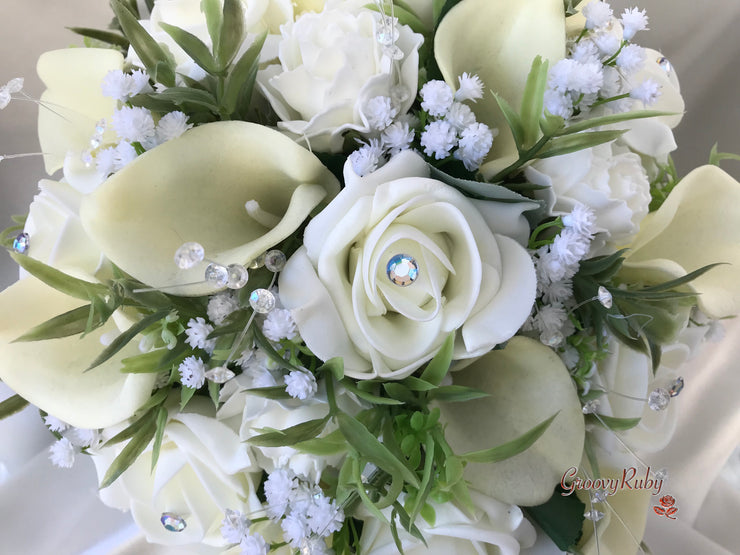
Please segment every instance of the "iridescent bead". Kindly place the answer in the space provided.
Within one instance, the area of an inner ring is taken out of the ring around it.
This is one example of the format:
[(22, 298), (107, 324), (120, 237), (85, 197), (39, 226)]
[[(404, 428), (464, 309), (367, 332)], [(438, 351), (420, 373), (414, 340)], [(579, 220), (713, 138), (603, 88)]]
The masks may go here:
[(393, 45), (391, 46), (387, 46), (383, 48), (383, 54), (389, 58), (393, 60), (399, 60), (403, 59), (404, 55), (403, 51), (398, 47)]
[(593, 509), (590, 510), (585, 513), (584, 514), (584, 518), (585, 518), (592, 521), (597, 522), (603, 518), (604, 517), (604, 513), (600, 511)]
[(265, 255), (264, 260), (264, 264), (267, 269), (273, 272), (277, 272), (282, 271), (285, 265), (287, 260), (285, 255), (282, 251), (278, 250), (269, 250)]
[(399, 31), (393, 26), (383, 26), (376, 34), (376, 38), (379, 43), (384, 46), (389, 46), (395, 43), (398, 39), (400, 35)]
[(224, 366), (217, 366), (205, 372), (206, 379), (215, 383), (222, 384), (226, 382), (235, 377), (235, 373), (226, 367)]
[(181, 517), (173, 513), (165, 512), (161, 514), (160, 520), (165, 529), (172, 532), (180, 532), (184, 530), (187, 525), (185, 520)]
[(656, 60), (658, 64), (666, 73), (670, 73), (672, 70), (672, 66), (668, 59), (665, 57), (661, 56)]
[(30, 237), (27, 233), (23, 232), (16, 236), (13, 242), (12, 247), (15, 252), (19, 254), (24, 254), (27, 252), (30, 245)]
[(263, 314), (269, 313), (270, 311), (274, 309), (276, 302), (274, 295), (267, 289), (256, 289), (250, 294), (249, 301), (250, 305), (255, 312)]
[(670, 386), (669, 391), (671, 397), (675, 397), (679, 395), (683, 389), (685, 385), (684, 379), (682, 377), (678, 377), (672, 382)]
[(248, 272), (246, 268), (239, 264), (232, 264), (227, 267), (228, 277), (226, 286), (231, 289), (239, 289), (245, 286), (248, 280)]
[(249, 269), (258, 269), (264, 266), (265, 264), (265, 253), (261, 254), (253, 260), (251, 262), (249, 265)]
[(555, 347), (561, 344), (564, 340), (563, 334), (558, 331), (550, 332), (545, 331), (540, 336), (540, 341), (545, 345), (551, 347)]
[(96, 135), (100, 136), (101, 135), (105, 132), (106, 126), (106, 120), (104, 119), (100, 119), (96, 124), (95, 131)]
[(582, 410), (583, 414), (589, 414), (596, 413), (600, 406), (600, 402), (596, 398), (588, 401), (583, 405)]
[(606, 500), (608, 493), (603, 490), (595, 490), (590, 492), (591, 503), (602, 503)]
[(662, 480), (668, 477), (668, 470), (665, 468), (661, 468), (656, 471), (653, 472), (654, 479), (655, 478), (659, 480)]
[(608, 309), (612, 307), (613, 303), (612, 294), (603, 286), (599, 286), (597, 294), (597, 298), (601, 305)]
[(222, 287), (226, 285), (228, 281), (228, 269), (224, 266), (216, 263), (212, 263), (207, 266), (204, 275), (204, 279), (208, 282), (219, 287)]
[(404, 287), (412, 284), (418, 277), (419, 270), (418, 265), (414, 258), (409, 255), (403, 254), (396, 254), (387, 262), (386, 272), (389, 279), (395, 284)]
[(175, 264), (181, 269), (188, 269), (193, 267), (204, 259), (205, 253), (203, 246), (196, 242), (186, 242), (179, 247), (176, 251), (174, 257)]
[(670, 401), (671, 396), (669, 391), (664, 388), (657, 388), (650, 392), (648, 399), (648, 405), (651, 410), (656, 411), (661, 411), (667, 408)]

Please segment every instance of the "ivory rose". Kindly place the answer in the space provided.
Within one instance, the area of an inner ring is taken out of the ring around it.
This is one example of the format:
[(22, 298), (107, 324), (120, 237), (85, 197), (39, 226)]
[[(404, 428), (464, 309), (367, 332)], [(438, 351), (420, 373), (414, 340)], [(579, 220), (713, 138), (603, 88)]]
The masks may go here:
[(364, 1), (328, 1), (321, 13), (306, 13), (282, 27), (282, 39), (279, 45), (279, 65), (271, 65), (258, 74), (258, 84), (280, 119), (278, 126), (296, 140), (307, 142), (313, 150), (338, 152), (343, 146), (343, 133), (352, 129), (364, 133), (371, 132), (365, 112), (368, 101), (377, 96), (391, 96), (398, 114), (406, 113), (416, 97), (419, 58), (418, 50), (423, 40), (421, 35), (412, 32), (408, 26), (396, 25), (399, 35), (396, 44), (404, 56), (396, 63), (385, 53), (377, 37), (380, 30), (381, 15), (364, 7)]
[[(429, 168), (418, 154), (405, 150), (376, 172), (362, 178), (353, 173), (350, 163), (345, 165), (345, 189), (308, 225), (304, 237), (304, 244), (289, 260), (279, 279), (280, 299), (289, 308), (308, 347), (321, 359), (342, 356), (346, 373), (355, 378), (401, 378), (408, 375), (433, 356), (450, 333), (456, 332), (454, 359), (477, 357), (513, 336), (528, 316), (535, 296), (536, 280), (533, 265), (525, 249), (505, 234), (518, 235), (525, 226), (521, 203), (505, 204), (481, 201), (480, 206), (449, 186), (428, 178)], [(386, 266), (396, 254), (410, 255), (418, 264), (418, 280), (405, 287), (390, 282)], [(486, 220), (487, 204), (495, 208), (497, 217)], [(497, 227), (509, 220), (514, 224), (508, 231)]]

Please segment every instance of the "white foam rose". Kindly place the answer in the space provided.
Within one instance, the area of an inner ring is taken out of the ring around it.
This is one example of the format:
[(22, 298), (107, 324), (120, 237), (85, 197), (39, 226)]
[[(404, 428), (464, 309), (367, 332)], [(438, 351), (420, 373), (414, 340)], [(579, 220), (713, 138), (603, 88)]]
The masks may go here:
[[(456, 554), (469, 555), (494, 552), (503, 555), (517, 555), (522, 547), (529, 547), (533, 545), (536, 533), (532, 525), (524, 518), (520, 507), (503, 503), (476, 491), (470, 490), (471, 499), (476, 510), (470, 515), (451, 502), (443, 504), (431, 503), (436, 515), (435, 525), (431, 526), (421, 518), (417, 518), (415, 523), (427, 541), (426, 545), (400, 528), (398, 532), (404, 552), (409, 555), (425, 554), (438, 555)], [(368, 518), (364, 523), (360, 544), (362, 553), (368, 555), (381, 555), (398, 552), (389, 525), (375, 518)]]
[[(291, 311), (306, 345), (321, 359), (343, 356), (346, 374), (358, 379), (405, 377), (430, 359), (451, 332), (457, 332), (454, 353), (456, 360), (479, 356), (512, 337), (528, 316), (535, 296), (536, 280), (533, 265), (525, 249), (513, 239), (527, 226), (521, 203), (474, 202), (446, 184), (428, 178), (429, 167), (418, 154), (405, 150), (376, 172), (362, 178), (354, 174), (350, 164), (345, 164), (345, 189), (307, 226), (303, 246), (290, 258), (279, 279), (281, 301)], [(412, 256), (419, 266), (418, 279), (404, 288), (389, 281), (387, 270), (389, 259), (400, 253)], [(496, 226), (511, 222), (506, 230)]]
[(650, 201), (650, 185), (639, 156), (611, 143), (598, 146), (569, 154), (536, 161), (524, 170), (527, 180), (548, 187), (537, 194), (546, 199), (553, 215), (567, 214), (579, 203), (588, 206), (595, 212), (597, 236), (591, 247), (591, 255), (596, 254), (604, 244), (613, 249), (629, 243), (638, 231), (640, 223), (647, 214)]
[[(404, 25), (396, 25), (399, 36), (395, 44), (404, 55), (397, 64), (386, 54), (376, 36), (381, 29), (381, 15), (365, 7), (363, 2), (335, 2), (329, 2), (321, 13), (305, 13), (282, 27), (282, 39), (279, 46), (279, 65), (271, 65), (258, 74), (258, 84), (280, 119), (278, 127), (298, 140), (306, 140), (314, 150), (339, 152), (343, 143), (342, 133), (352, 129), (366, 133), (372, 131), (364, 111), (369, 100), (378, 96), (390, 96), (395, 99), (398, 113), (405, 113), (414, 101), (418, 77), (418, 50), (424, 38)], [(394, 91), (404, 91), (401, 95), (393, 95)]]
[[(134, 520), (149, 542), (173, 545), (183, 545), (197, 543), (220, 546), (225, 544), (220, 529), (226, 507), (250, 515), (263, 509), (255, 493), (262, 471), (252, 464), (246, 446), (235, 431), (216, 419), (213, 404), (206, 398), (193, 398), (183, 413), (171, 414), (166, 426), (156, 469), (151, 471), (151, 446), (110, 486), (101, 490), (100, 497), (106, 505), (123, 510), (130, 510)], [(127, 443), (121, 443), (91, 451), (100, 481), (115, 457)], [(159, 519), (166, 512), (180, 516), (186, 521), (186, 528), (177, 533), (166, 530)]]

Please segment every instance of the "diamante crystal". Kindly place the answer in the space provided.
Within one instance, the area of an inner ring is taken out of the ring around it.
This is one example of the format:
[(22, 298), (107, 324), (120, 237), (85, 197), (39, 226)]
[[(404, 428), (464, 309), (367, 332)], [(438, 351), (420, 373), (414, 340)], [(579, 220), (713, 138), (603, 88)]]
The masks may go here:
[(608, 493), (603, 490), (595, 490), (590, 492), (591, 503), (602, 503), (606, 500)]
[(667, 478), (668, 474), (668, 470), (665, 468), (661, 468), (656, 471), (653, 472), (653, 477), (659, 480), (661, 480)]
[(93, 149), (97, 149), (101, 144), (101, 140), (98, 137), (94, 137), (90, 139), (90, 145)]
[(265, 255), (264, 253), (253, 259), (249, 265), (249, 269), (258, 269), (264, 266), (265, 264)]
[(228, 269), (224, 266), (216, 263), (212, 263), (207, 266), (204, 275), (205, 280), (219, 287), (222, 287), (226, 285), (228, 281)]
[(24, 254), (27, 252), (30, 245), (30, 237), (27, 233), (23, 232), (16, 236), (13, 242), (12, 247), (15, 252), (19, 254)]
[(205, 377), (209, 380), (215, 383), (222, 384), (235, 377), (235, 373), (226, 367), (224, 366), (217, 366), (205, 372)]
[(674, 380), (670, 386), (669, 391), (671, 397), (675, 397), (679, 395), (683, 389), (685, 385), (684, 379), (679, 376)]
[(96, 124), (95, 131), (96, 135), (101, 135), (105, 132), (106, 126), (106, 120), (104, 119), (100, 119)]
[(588, 401), (583, 405), (582, 410), (583, 414), (591, 414), (596, 412), (600, 406), (600, 402), (596, 398)]
[(277, 272), (282, 271), (285, 265), (287, 260), (285, 255), (282, 251), (278, 250), (272, 250), (265, 253), (264, 263), (265, 267), (269, 270), (273, 272)]
[(564, 337), (562, 333), (558, 331), (551, 332), (545, 331), (540, 336), (540, 341), (545, 345), (551, 347), (555, 347), (559, 345), (564, 341)]
[(231, 289), (239, 289), (245, 286), (248, 280), (248, 272), (246, 268), (239, 264), (232, 264), (227, 267), (228, 276), (227, 287)]
[(613, 302), (612, 295), (604, 286), (599, 286), (597, 294), (597, 298), (601, 305), (608, 309), (612, 307)]
[(186, 522), (183, 518), (176, 514), (167, 512), (163, 512), (161, 516), (160, 520), (165, 529), (172, 532), (180, 532), (184, 530), (187, 526)]
[(404, 55), (403, 51), (398, 47), (394, 45), (390, 45), (392, 46), (387, 46), (383, 47), (383, 54), (389, 58), (393, 60), (399, 60), (403, 59)]
[(585, 513), (584, 514), (584, 518), (585, 518), (592, 521), (597, 522), (603, 518), (604, 517), (604, 513), (600, 511), (593, 509), (590, 510)]
[(196, 242), (186, 242), (179, 247), (176, 251), (174, 257), (175, 264), (181, 269), (188, 269), (193, 267), (204, 259), (205, 253), (203, 246)]
[(672, 70), (672, 66), (668, 59), (665, 57), (661, 56), (656, 60), (658, 64), (666, 73), (670, 73)]
[(651, 410), (656, 411), (661, 411), (667, 408), (670, 401), (671, 396), (669, 391), (664, 388), (657, 388), (650, 392), (648, 399), (648, 405)]
[(409, 255), (405, 254), (397, 254), (392, 257), (387, 264), (386, 272), (389, 279), (395, 284), (404, 287), (412, 284), (418, 277), (419, 270), (415, 259)]
[(263, 314), (269, 313), (275, 307), (276, 301), (274, 296), (268, 289), (256, 289), (250, 294), (249, 301), (251, 307), (253, 308), (255, 312)]
[(400, 35), (399, 31), (393, 26), (385, 26), (377, 32), (376, 37), (377, 41), (383, 46), (387, 46), (391, 45), (397, 41)]

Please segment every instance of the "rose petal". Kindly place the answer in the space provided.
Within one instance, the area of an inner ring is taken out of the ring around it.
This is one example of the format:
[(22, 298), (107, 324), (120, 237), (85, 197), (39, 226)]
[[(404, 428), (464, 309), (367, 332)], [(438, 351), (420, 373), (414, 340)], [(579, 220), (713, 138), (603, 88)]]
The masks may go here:
[(30, 276), (14, 284), (0, 294), (0, 313), (14, 316), (0, 321), (0, 378), (26, 400), (71, 425), (83, 428), (100, 428), (117, 423), (131, 416), (138, 407), (148, 399), (156, 376), (152, 374), (126, 374), (120, 372), (121, 359), (140, 353), (134, 341), (108, 361), (88, 372), (83, 372), (104, 347), (100, 342), (100, 335), (115, 328), (112, 321), (81, 339), (77, 336), (36, 342), (10, 343), (33, 327), (53, 317), (83, 305), (83, 302), (60, 293)]
[(90, 148), (90, 140), (95, 133), (95, 126), (98, 119), (111, 117), (117, 103), (115, 99), (103, 96), (101, 86), (103, 79), (108, 72), (123, 67), (123, 56), (114, 49), (69, 48), (43, 53), (37, 62), (37, 73), (47, 89), (41, 96), (41, 107), (39, 113), (38, 129), (41, 151), (47, 155), (43, 158), (48, 175), (61, 168), (68, 151), (78, 156)]
[(706, 265), (717, 263), (728, 264), (716, 267), (688, 284), (694, 290), (699, 293), (698, 304), (702, 311), (714, 319), (736, 314), (740, 308), (740, 251), (737, 247), (740, 242), (740, 183), (716, 166), (703, 166), (692, 171), (674, 189), (659, 210), (645, 218), (627, 256), (624, 275), (633, 279), (643, 275), (650, 279), (650, 274), (663, 273), (673, 277), (679, 277)]
[(478, 74), (484, 84), (485, 95), (472, 106), (478, 121), (500, 131), (481, 170), (484, 175), (491, 176), (504, 167), (516, 153), (513, 137), (490, 89), (508, 101), (515, 109), (519, 109), (526, 80), (534, 58), (539, 55), (553, 63), (565, 56), (565, 20), (562, 0), (530, 0), (526, 2), (502, 2), (487, 0), (463, 0), (448, 12), (439, 25), (435, 35), (434, 51), (437, 62), (446, 82), (454, 88), (458, 86), (457, 78), (464, 72)]
[[(215, 291), (210, 284), (182, 285), (202, 281), (206, 262), (187, 270), (179, 270), (173, 260), (175, 250), (186, 241), (196, 241), (204, 246), (207, 258), (225, 265), (236, 263), (245, 264), (293, 233), (322, 200), (338, 191), (338, 181), (312, 154), (277, 132), (255, 124), (240, 122), (220, 122), (197, 127), (141, 156), (109, 179), (82, 202), (81, 213), (82, 223), (107, 257), (129, 274), (154, 287), (184, 286), (170, 291), (188, 295), (202, 295)], [(250, 200), (257, 200), (262, 209), (280, 219), (277, 225), (270, 228), (249, 217), (244, 206)]]
[(505, 349), (491, 352), (452, 376), (454, 384), (477, 388), (489, 393), (489, 397), (462, 403), (441, 404), (442, 419), (446, 424), (446, 437), (455, 453), (459, 454), (494, 447), (514, 439), (559, 411), (558, 415), (544, 434), (526, 451), (506, 460), (492, 464), (468, 463), (464, 476), (474, 487), (503, 502), (521, 505), (538, 505), (549, 499), (555, 486), (569, 467), (576, 466), (581, 462), (585, 431), (584, 419), (576, 392), (566, 368), (554, 352), (537, 341), (521, 336), (515, 336), (507, 344)]

